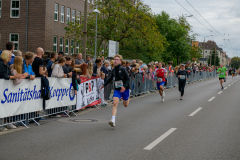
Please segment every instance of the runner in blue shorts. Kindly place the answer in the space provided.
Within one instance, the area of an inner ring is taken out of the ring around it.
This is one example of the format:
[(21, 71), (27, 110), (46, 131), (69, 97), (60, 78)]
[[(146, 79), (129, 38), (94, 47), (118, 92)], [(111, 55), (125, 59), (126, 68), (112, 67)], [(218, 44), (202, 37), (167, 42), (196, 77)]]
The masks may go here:
[(159, 91), (159, 93), (162, 99), (161, 101), (164, 102), (165, 98), (165, 95), (164, 88), (163, 88), (165, 84), (165, 78), (167, 75), (167, 70), (164, 68), (162, 68), (162, 62), (159, 62), (158, 66), (160, 67), (156, 70), (157, 84), (157, 88)]
[(117, 111), (117, 107), (120, 99), (123, 98), (123, 104), (126, 108), (128, 106), (129, 102), (129, 96), (130, 92), (129, 87), (129, 83), (130, 81), (128, 73), (126, 69), (120, 65), (122, 60), (122, 56), (120, 55), (115, 55), (114, 58), (114, 64), (115, 66), (106, 82), (105, 83), (100, 89), (101, 89), (111, 82), (113, 79), (114, 81), (115, 89), (114, 91), (113, 100), (112, 117), (109, 123), (112, 127), (115, 127), (115, 119)]

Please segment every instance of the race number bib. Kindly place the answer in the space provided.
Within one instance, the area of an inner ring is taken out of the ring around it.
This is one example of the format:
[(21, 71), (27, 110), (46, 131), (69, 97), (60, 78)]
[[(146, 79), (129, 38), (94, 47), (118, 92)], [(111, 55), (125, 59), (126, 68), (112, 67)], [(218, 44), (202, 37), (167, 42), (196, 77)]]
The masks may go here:
[(224, 72), (219, 73), (222, 75), (224, 75)]
[(180, 79), (184, 80), (185, 79), (185, 75), (180, 75)]
[(162, 78), (158, 78), (157, 80), (158, 82), (162, 82)]
[(121, 80), (117, 81), (115, 81), (115, 88), (121, 88), (123, 85), (123, 81)]

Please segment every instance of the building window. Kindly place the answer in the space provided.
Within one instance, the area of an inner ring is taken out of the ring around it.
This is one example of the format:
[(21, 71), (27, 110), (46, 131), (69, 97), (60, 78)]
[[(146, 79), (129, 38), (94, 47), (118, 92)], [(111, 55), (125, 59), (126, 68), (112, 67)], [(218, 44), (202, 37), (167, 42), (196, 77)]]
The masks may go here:
[(77, 42), (76, 45), (76, 52), (78, 55), (79, 51), (79, 42)]
[(94, 5), (94, 0), (92, 0), (92, 4)]
[(13, 42), (15, 45), (15, 49), (13, 50), (18, 50), (19, 48), (19, 34), (14, 33), (10, 33), (10, 36), (9, 41)]
[(90, 3), (90, 0), (88, 0), (88, 3)]
[(80, 23), (81, 12), (79, 10), (77, 13), (77, 19), (79, 25)]
[(11, 9), (10, 14), (10, 18), (19, 18), (20, 16), (20, 0), (11, 0), (11, 6), (10, 11)]
[(56, 4), (55, 5), (54, 18), (55, 21), (58, 21), (58, 11), (59, 7), (58, 6), (60, 5)]
[(74, 40), (72, 38), (71, 43), (71, 54), (74, 54)]
[(63, 6), (61, 6), (61, 22), (64, 23), (64, 15), (65, 7)]
[(75, 20), (76, 15), (76, 11), (74, 9), (72, 12), (72, 21), (75, 25), (75, 22), (76, 18)]
[(65, 52), (67, 55), (69, 52), (69, 39), (66, 39)]
[(63, 51), (63, 39), (64, 38), (60, 37), (60, 51)]
[(57, 52), (57, 36), (54, 36), (53, 45), (53, 51), (56, 52)]
[(67, 8), (67, 23), (71, 22), (70, 21), (70, 8)]
[(0, 19), (1, 17), (1, 11), (2, 5), (2, 1), (0, 0)]

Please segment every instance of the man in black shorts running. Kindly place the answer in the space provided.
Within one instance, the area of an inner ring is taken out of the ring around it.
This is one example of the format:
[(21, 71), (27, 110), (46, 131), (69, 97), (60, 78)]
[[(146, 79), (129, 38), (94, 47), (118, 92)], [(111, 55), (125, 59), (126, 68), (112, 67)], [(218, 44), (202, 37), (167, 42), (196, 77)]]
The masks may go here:
[(227, 70), (224, 66), (223, 68), (223, 64), (220, 64), (220, 67), (217, 71), (218, 74), (219, 72), (219, 77), (221, 88), (222, 89), (223, 89), (223, 85), (222, 82), (223, 84), (225, 77), (226, 79), (227, 71)]

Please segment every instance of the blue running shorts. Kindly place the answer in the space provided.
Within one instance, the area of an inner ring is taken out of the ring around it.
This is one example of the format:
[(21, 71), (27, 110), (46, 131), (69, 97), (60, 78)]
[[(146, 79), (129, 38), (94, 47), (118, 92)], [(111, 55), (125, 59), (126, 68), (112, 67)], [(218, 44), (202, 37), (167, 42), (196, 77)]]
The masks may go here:
[(163, 80), (161, 83), (157, 83), (157, 89), (160, 90), (160, 86), (164, 86), (165, 84), (165, 82)]
[(123, 98), (123, 100), (128, 100), (129, 98), (129, 93), (130, 95), (129, 89), (125, 90), (124, 92), (120, 92), (120, 90), (114, 90), (114, 94), (113, 97), (118, 97), (119, 99)]

